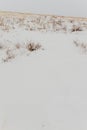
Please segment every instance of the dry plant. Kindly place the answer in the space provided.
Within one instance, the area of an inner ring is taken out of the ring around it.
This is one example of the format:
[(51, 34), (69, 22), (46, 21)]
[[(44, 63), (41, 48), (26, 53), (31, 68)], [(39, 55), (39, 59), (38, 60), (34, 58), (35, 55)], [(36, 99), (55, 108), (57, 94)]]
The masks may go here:
[(3, 44), (1, 42), (0, 44), (0, 50), (4, 49), (5, 48)]
[(87, 52), (87, 43), (84, 43), (82, 40), (82, 42), (78, 40), (74, 40), (73, 43), (74, 43), (76, 47), (78, 47), (82, 49), (82, 51)]
[(72, 30), (71, 28), (71, 32), (80, 31), (82, 31), (82, 28), (79, 26), (73, 25)]
[(61, 27), (62, 23), (62, 20), (60, 18), (57, 22), (56, 20), (56, 24), (60, 25)]
[(2, 58), (3, 62), (8, 62), (10, 60), (15, 58), (15, 55), (11, 52), (13, 51), (9, 49), (8, 48), (6, 52), (6, 56), (3, 60)]
[(78, 40), (74, 40), (73, 42), (76, 46), (77, 47), (80, 45)]
[(0, 26), (4, 26), (4, 18), (1, 18), (0, 16)]
[(26, 44), (26, 46), (27, 50), (33, 52), (31, 51), (35, 51), (41, 48), (41, 45), (38, 43), (35, 44), (34, 42), (30, 42)]
[(20, 49), (21, 48), (21, 44), (19, 43), (18, 43), (15, 45), (16, 49)]
[(65, 32), (67, 31), (67, 27), (65, 26), (61, 29)]
[(71, 18), (70, 23), (74, 23), (74, 20), (72, 19)]
[(5, 25), (4, 25), (2, 29), (4, 31), (9, 31), (10, 27), (11, 26)]
[[(26, 50), (32, 52), (37, 50), (41, 48), (42, 46), (38, 43), (36, 43), (31, 41), (26, 44), (22, 45), (20, 43), (14, 44), (11, 48), (10, 45), (6, 47), (5, 48), (5, 54), (6, 54), (4, 58), (2, 58), (3, 63), (4, 62), (8, 62), (15, 58), (17, 56), (22, 54), (20, 49), (24, 49), (22, 50), (25, 54), (27, 52), (24, 50), (28, 49)], [(0, 47), (3, 48), (3, 46)], [(44, 50), (43, 47), (42, 50)], [(2, 45), (2, 44), (1, 43), (1, 45)]]

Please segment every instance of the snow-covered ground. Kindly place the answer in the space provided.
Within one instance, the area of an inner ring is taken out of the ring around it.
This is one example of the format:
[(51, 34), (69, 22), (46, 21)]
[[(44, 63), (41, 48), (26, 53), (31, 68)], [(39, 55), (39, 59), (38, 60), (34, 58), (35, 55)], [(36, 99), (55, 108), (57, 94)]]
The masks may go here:
[[(14, 29), (7, 30), (3, 30), (4, 25), (0, 30), (0, 89), (0, 129), (3, 130), (87, 130), (87, 71), (87, 33), (86, 28), (82, 31), (76, 31), (72, 32), (66, 29), (64, 32), (60, 31), (53, 31), (49, 30), (44, 31), (40, 30), (35, 30), (31, 31), (31, 30), (19, 27)], [(37, 45), (39, 43), (42, 47), (34, 51), (31, 51), (26, 48), (27, 43), (33, 43)], [(12, 56), (10, 59), (8, 55)]]

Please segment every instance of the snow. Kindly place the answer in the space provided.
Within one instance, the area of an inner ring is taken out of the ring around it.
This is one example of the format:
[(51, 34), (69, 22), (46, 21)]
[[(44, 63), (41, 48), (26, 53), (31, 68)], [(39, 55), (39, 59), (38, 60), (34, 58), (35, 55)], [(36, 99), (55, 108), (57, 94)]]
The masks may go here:
[[(82, 46), (76, 46), (73, 42), (74, 40), (78, 40), (86, 45), (87, 45), (87, 41), (86, 34), (87, 36), (87, 31), (75, 32), (71, 33), (69, 32), (65, 33), (61, 31), (62, 32), (46, 31), (48, 32), (36, 31), (32, 31), (26, 30), (22, 28), (15, 29), (11, 29), (10, 31), (6, 31), (0, 30), (0, 43), (7, 47), (1, 50), (0, 55), (0, 95), (0, 129), (7, 130), (44, 130), (42, 129), (49, 130), (87, 130), (87, 92), (86, 94), (87, 88), (87, 55), (86, 49)], [(12, 52), (16, 43), (20, 43), (22, 45), (26, 44), (29, 41), (33, 41), (36, 43), (40, 43), (43, 49), (41, 49), (31, 52), (29, 52), (24, 48), (19, 49), (14, 51), (14, 54), (16, 54), (16, 57), (7, 62), (3, 62), (2, 59), (6, 54), (6, 49), (12, 46)]]

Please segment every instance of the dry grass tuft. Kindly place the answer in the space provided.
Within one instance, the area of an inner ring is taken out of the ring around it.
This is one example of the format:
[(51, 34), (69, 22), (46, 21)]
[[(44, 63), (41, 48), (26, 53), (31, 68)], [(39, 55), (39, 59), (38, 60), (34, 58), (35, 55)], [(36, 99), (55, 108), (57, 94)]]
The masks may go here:
[(87, 43), (82, 42), (77, 40), (74, 40), (73, 42), (77, 48), (78, 46), (82, 51), (86, 53), (87, 51)]
[(15, 45), (16, 49), (20, 49), (21, 48), (21, 44), (19, 43), (18, 43)]
[(9, 62), (7, 61), (11, 60), (15, 58), (15, 56), (12, 52), (12, 50), (8, 49), (6, 52), (6, 56), (3, 60), (2, 58), (3, 62)]
[(4, 31), (9, 31), (10, 30), (10, 26), (4, 25), (2, 29)]
[(4, 49), (4, 46), (1, 42), (0, 45), (0, 50)]
[(80, 31), (82, 31), (82, 28), (79, 26), (73, 25), (72, 30), (71, 28), (71, 32)]
[(38, 42), (36, 45), (34, 42), (29, 42), (31, 43), (27, 43), (26, 46), (27, 50), (32, 51), (30, 52), (35, 51), (41, 48), (41, 46)]
[(78, 40), (74, 40), (73, 42), (76, 46), (77, 48), (79, 45), (79, 44)]
[(72, 19), (71, 18), (70, 23), (74, 23), (74, 20)]
[(4, 18), (1, 18), (0, 16), (0, 26), (4, 26)]
[[(26, 44), (24, 44), (24, 46), (18, 43), (13, 45), (12, 47), (9, 46), (5, 48), (5, 57), (3, 58), (2, 59), (3, 62), (8, 62), (15, 58), (16, 56), (20, 55), (21, 57), (21, 53), (22, 54), (20, 49), (22, 49), (22, 51), (25, 51), (24, 52), (27, 56), (27, 52), (30, 52), (28, 51), (32, 52), (37, 50), (41, 48), (42, 46), (38, 43), (36, 43), (31, 41)], [(27, 51), (24, 50), (26, 50), (27, 48)], [(43, 51), (43, 48), (42, 49)]]

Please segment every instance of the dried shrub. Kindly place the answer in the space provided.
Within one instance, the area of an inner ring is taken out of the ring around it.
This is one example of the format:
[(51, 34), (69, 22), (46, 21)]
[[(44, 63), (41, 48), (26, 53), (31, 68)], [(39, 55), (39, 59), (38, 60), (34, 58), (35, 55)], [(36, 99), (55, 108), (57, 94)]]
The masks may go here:
[(71, 28), (71, 32), (80, 31), (82, 31), (82, 28), (79, 26), (73, 25), (72, 30)]
[(10, 26), (4, 25), (2, 29), (2, 30), (7, 31), (11, 30), (10, 29)]
[(20, 49), (21, 47), (20, 43), (18, 43), (15, 45), (16, 49)]
[(87, 43), (82, 42), (77, 40), (75, 40), (72, 42), (76, 45), (75, 46), (80, 48), (83, 52), (87, 52)]
[(78, 47), (79, 46), (79, 42), (76, 40), (74, 40), (73, 43)]
[(61, 29), (65, 32), (67, 31), (67, 27), (65, 26)]
[(86, 49), (87, 48), (87, 44), (86, 46), (83, 42), (80, 46), (82, 47), (80, 48)]
[(0, 45), (0, 50), (4, 49), (4, 46), (1, 42)]
[(60, 18), (59, 20), (55, 22), (57, 24), (61, 26), (62, 24), (62, 20)]
[(41, 48), (41, 45), (39, 43), (35, 44), (34, 42), (29, 42), (31, 43), (27, 43), (26, 46), (27, 50), (31, 51), (35, 51)]
[(3, 60), (2, 58), (3, 62), (8, 62), (10, 60), (15, 58), (15, 56), (9, 48), (6, 52), (6, 56)]
[(4, 26), (4, 19), (2, 18), (0, 18), (0, 26)]
[(33, 31), (33, 28), (30, 28), (30, 31)]
[(70, 23), (74, 23), (74, 20), (72, 19), (71, 18)]

